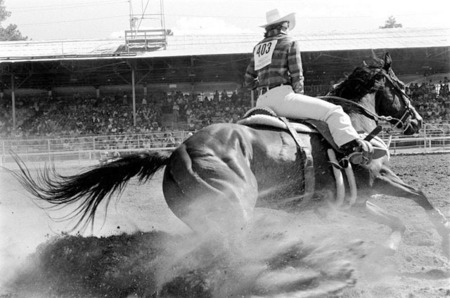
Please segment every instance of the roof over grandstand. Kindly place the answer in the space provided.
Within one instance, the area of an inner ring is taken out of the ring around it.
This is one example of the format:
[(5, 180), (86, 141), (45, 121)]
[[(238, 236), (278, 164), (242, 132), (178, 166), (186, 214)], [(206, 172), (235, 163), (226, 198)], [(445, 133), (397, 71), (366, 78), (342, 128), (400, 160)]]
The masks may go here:
[[(167, 47), (151, 51), (129, 51), (124, 47), (125, 39), (89, 40), (69, 40), (0, 42), (0, 63), (39, 61), (74, 60), (124, 58), (141, 58), (164, 57), (239, 54), (249, 54), (253, 47), (263, 36), (252, 34), (243, 34), (239, 35), (177, 35), (167, 36)], [(301, 50), (306, 52), (377, 49), (427, 48), (434, 47), (450, 47), (450, 28), (435, 28), (429, 29), (407, 28), (396, 28), (394, 29), (380, 29), (362, 32), (334, 32), (294, 35), (293, 37), (300, 41)]]

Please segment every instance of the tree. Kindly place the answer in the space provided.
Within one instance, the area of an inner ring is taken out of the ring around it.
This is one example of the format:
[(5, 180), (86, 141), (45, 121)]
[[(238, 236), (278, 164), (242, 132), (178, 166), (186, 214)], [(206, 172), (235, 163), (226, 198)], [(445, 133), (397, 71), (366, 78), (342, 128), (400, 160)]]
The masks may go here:
[(402, 28), (402, 24), (397, 23), (396, 19), (392, 16), (391, 16), (385, 21), (385, 25), (380, 27), (381, 29), (392, 28)]
[(3, 23), (11, 14), (11, 12), (7, 11), (5, 6), (4, 4), (4, 0), (0, 0), (0, 41), (8, 41), (21, 40), (25, 40), (29, 38), (22, 36), (21, 32), (17, 29), (17, 25), (13, 24), (9, 24), (5, 29), (2, 25), (2, 21)]

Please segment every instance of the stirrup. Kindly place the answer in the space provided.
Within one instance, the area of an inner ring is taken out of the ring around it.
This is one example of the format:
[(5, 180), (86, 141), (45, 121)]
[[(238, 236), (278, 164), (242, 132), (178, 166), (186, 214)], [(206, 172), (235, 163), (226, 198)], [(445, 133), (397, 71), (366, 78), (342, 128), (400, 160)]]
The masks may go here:
[(341, 165), (345, 168), (347, 168), (349, 164), (349, 162), (353, 164), (357, 164), (358, 165), (363, 164), (361, 165), (366, 165), (370, 163), (372, 159), (368, 158), (361, 152), (353, 152), (344, 157), (339, 161)]
[(339, 164), (344, 168), (348, 167), (348, 162), (350, 162), (354, 164), (361, 164), (366, 165), (370, 163), (372, 159), (373, 160), (381, 158), (388, 154), (387, 150), (384, 148), (377, 147), (373, 147), (373, 152), (371, 158), (371, 160), (365, 156), (364, 156), (363, 152), (355, 152), (351, 153), (346, 156), (345, 156), (339, 160)]

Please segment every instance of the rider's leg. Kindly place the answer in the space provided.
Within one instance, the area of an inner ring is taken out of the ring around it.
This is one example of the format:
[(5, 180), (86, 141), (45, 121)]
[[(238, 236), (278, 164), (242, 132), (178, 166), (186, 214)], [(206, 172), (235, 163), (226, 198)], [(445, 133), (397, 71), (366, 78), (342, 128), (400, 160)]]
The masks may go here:
[(307, 118), (325, 121), (328, 125), (332, 136), (337, 145), (343, 150), (346, 155), (358, 151), (362, 151), (367, 156), (370, 162), (373, 149), (369, 143), (361, 139), (359, 135), (353, 127), (349, 116), (345, 113), (341, 107), (316, 98), (305, 95), (294, 93), (291, 86), (282, 86), (270, 90), (266, 93), (258, 98), (257, 106), (267, 106), (273, 109), (278, 115), (293, 118)]

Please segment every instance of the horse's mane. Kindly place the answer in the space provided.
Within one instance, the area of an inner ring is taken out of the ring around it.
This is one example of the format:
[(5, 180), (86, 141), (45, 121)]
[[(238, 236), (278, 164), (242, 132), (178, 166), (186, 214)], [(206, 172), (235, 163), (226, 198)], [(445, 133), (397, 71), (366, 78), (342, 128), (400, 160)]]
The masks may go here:
[(333, 88), (327, 95), (331, 96), (328, 99), (325, 95), (324, 99), (335, 104), (341, 105), (347, 113), (360, 113), (361, 109), (358, 105), (354, 105), (349, 102), (342, 101), (332, 96), (348, 99), (347, 100), (357, 103), (366, 95), (374, 92), (378, 90), (380, 86), (381, 72), (381, 67), (376, 65), (370, 66), (365, 65), (356, 67), (350, 75), (346, 78), (333, 86)]
[(329, 95), (339, 96), (356, 102), (360, 101), (362, 97), (369, 93), (375, 92), (379, 88), (379, 84), (376, 83), (381, 79), (380, 68), (375, 66), (360, 66), (355, 68), (353, 72), (345, 79), (333, 86), (333, 88), (330, 92)]

